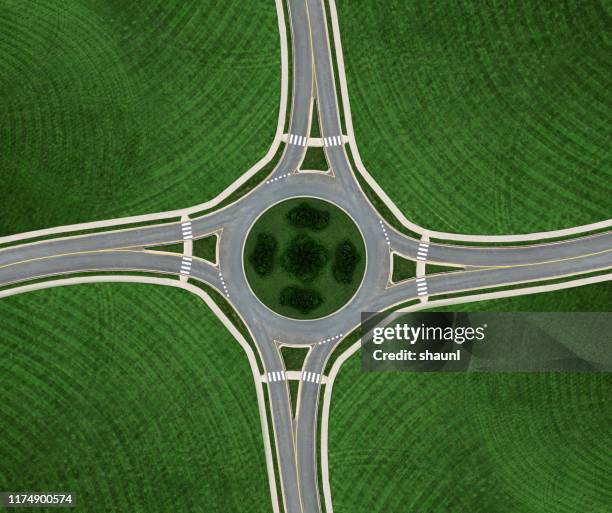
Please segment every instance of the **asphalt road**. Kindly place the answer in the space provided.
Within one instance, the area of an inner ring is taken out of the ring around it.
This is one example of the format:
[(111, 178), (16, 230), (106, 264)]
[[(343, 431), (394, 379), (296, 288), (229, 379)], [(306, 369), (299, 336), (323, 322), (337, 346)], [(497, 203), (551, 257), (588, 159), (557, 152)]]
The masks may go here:
[[(560, 242), (514, 247), (463, 246), (432, 242), (425, 246), (419, 241), (400, 233), (382, 219), (365, 197), (353, 173), (343, 144), (324, 147), (332, 173), (298, 173), (305, 152), (304, 139), (310, 131), (313, 101), (317, 100), (321, 137), (334, 138), (342, 135), (325, 13), (320, 0), (288, 0), (293, 62), (292, 108), (288, 131), (289, 139), (279, 163), (269, 178), (280, 178), (270, 183), (264, 183), (243, 198), (223, 209), (191, 221), (190, 232), (179, 222), (55, 239), (0, 249), (0, 286), (56, 275), (89, 271), (136, 271), (179, 275), (184, 268), (182, 256), (145, 250), (143, 248), (183, 241), (187, 232), (197, 239), (220, 229), (220, 259), (217, 266), (193, 257), (189, 277), (209, 284), (225, 295), (219, 273), (223, 273), (229, 299), (252, 333), (267, 372), (285, 370), (278, 343), (303, 344), (313, 346), (303, 368), (309, 378), (300, 383), (299, 406), (294, 419), (287, 382), (283, 380), (268, 383), (269, 398), (285, 511), (289, 513), (312, 513), (321, 511), (317, 481), (317, 416), (320, 384), (311, 378), (321, 375), (328, 357), (341, 340), (340, 334), (349, 334), (359, 322), (361, 312), (382, 310), (420, 297), (416, 280), (390, 284), (391, 250), (413, 259), (465, 267), (452, 273), (431, 275), (425, 278), (427, 293), (433, 295), (537, 281), (612, 268), (612, 231)], [(333, 202), (348, 213), (360, 228), (366, 246), (367, 263), (362, 285), (350, 303), (327, 318), (309, 321), (297, 321), (282, 317), (267, 309), (249, 289), (242, 267), (243, 245), (250, 227), (260, 214), (275, 203), (295, 196), (310, 196)]]

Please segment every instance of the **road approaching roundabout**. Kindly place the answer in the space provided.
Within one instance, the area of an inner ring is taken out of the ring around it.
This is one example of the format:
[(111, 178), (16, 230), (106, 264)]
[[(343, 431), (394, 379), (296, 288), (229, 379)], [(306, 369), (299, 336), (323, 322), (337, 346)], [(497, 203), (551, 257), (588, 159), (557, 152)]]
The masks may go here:
[[(382, 318), (397, 309), (417, 310), (526, 293), (550, 291), (552, 287), (575, 287), (579, 276), (587, 280), (612, 281), (612, 220), (559, 232), (502, 237), (451, 234), (429, 230), (409, 221), (374, 181), (361, 162), (352, 126), (334, 0), (287, 0), (286, 5), (290, 23), (292, 67), (291, 114), (285, 130), (281, 122), (269, 157), (214, 201), (182, 210), (89, 225), (31, 233), (0, 239), (0, 298), (51, 286), (47, 282), (69, 273), (77, 277), (56, 282), (63, 285), (96, 281), (134, 281), (184, 289), (204, 300), (246, 351), (255, 382), (273, 513), (323, 513), (319, 475), (321, 479), (326, 513), (333, 513), (327, 454), (327, 428), (331, 387), (344, 356), (333, 361), (340, 350), (356, 347), (361, 321), (369, 313), (380, 313)], [(282, 350), (307, 351), (299, 369), (287, 366)], [(329, 169), (316, 171), (305, 154), (314, 148), (322, 152)], [(402, 257), (411, 271), (392, 282), (396, 255)], [(176, 320), (177, 330), (199, 322), (198, 316), (180, 313)], [(276, 0), (281, 40), (285, 41), (284, 2)], [(321, 387), (327, 387), (322, 427), (319, 432), (319, 399)], [(197, 379), (214, 379), (189, 364), (196, 374), (193, 394), (201, 400)], [(208, 239), (214, 242), (214, 260), (197, 249)], [(326, 6), (330, 8), (335, 46), (330, 47)], [(431, 199), (435, 215), (450, 215), (446, 206)], [(341, 81), (342, 109), (337, 96), (335, 68)], [(405, 185), (407, 203), (417, 193), (410, 183)], [(226, 359), (210, 368), (223, 374), (223, 367), (233, 363)], [(393, 183), (401, 181), (401, 175), (392, 175)], [(194, 331), (200, 341), (205, 338), (201, 331)], [(149, 510), (136, 503), (132, 509)], [(174, 345), (166, 349), (175, 355)]]
[(308, 197), (296, 197), (275, 204), (257, 218), (250, 230), (244, 248), (243, 257), (246, 278), (252, 291), (264, 305), (278, 314), (294, 319), (314, 319), (324, 317), (338, 310), (348, 303), (358, 290), (363, 279), (366, 263), (366, 251), (363, 238), (358, 227), (346, 212), (330, 202)]

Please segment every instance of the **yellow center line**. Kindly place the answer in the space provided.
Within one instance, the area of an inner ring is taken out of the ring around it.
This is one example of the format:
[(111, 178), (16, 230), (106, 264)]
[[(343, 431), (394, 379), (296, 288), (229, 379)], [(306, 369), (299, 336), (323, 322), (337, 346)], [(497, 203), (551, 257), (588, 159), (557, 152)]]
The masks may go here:
[[(13, 262), (0, 266), (0, 269), (22, 264), (38, 261), (76, 255), (92, 254), (113, 252), (148, 253), (164, 253), (162, 252), (158, 252), (145, 249), (142, 245), (134, 245), (132, 246), (123, 246), (115, 248), (92, 250), (78, 251), (45, 256), (22, 260)], [(173, 243), (181, 242), (182, 240), (177, 241), (173, 241), (154, 243), (157, 246), (161, 246)], [(167, 253), (170, 255), (182, 258), (183, 254), (177, 254)], [(131, 248), (144, 248), (137, 251)]]
[[(460, 271), (458, 274), (481, 272), (490, 271), (501, 269), (507, 269), (525, 267), (551, 264), (558, 263), (590, 257), (612, 252), (612, 249), (599, 251), (571, 257), (543, 261), (541, 262), (525, 263), (508, 265), (494, 266), (481, 266), (485, 268)], [(450, 273), (454, 273), (456, 271), (451, 271), (448, 273), (442, 273), (429, 275), (425, 275), (426, 279), (447, 275)]]

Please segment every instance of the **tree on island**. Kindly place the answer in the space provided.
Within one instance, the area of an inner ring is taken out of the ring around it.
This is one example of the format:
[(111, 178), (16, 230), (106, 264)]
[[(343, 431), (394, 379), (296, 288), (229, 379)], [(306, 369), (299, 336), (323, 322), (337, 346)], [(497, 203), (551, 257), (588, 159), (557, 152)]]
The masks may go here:
[(310, 205), (306, 202), (302, 202), (287, 212), (286, 217), (291, 225), (296, 228), (305, 228), (317, 231), (321, 231), (328, 227), (330, 220), (330, 215), (329, 211), (316, 208)]
[(306, 315), (321, 305), (324, 301), (322, 296), (316, 289), (304, 288), (296, 286), (288, 286), (281, 290), (280, 297), (280, 304), (297, 310)]
[(282, 267), (290, 274), (305, 282), (312, 281), (319, 275), (329, 258), (327, 249), (318, 241), (307, 235), (300, 235), (293, 238), (290, 242), (286, 250), (283, 254), (281, 260)]
[(339, 282), (339, 283), (348, 284), (352, 282), (355, 269), (361, 258), (354, 244), (350, 240), (345, 240), (336, 247), (336, 248), (332, 270), (335, 280)]
[(258, 233), (254, 248), (249, 257), (249, 261), (257, 273), (258, 274), (263, 277), (269, 275), (274, 269), (276, 253), (278, 249), (278, 243), (276, 239), (273, 235), (266, 233)]

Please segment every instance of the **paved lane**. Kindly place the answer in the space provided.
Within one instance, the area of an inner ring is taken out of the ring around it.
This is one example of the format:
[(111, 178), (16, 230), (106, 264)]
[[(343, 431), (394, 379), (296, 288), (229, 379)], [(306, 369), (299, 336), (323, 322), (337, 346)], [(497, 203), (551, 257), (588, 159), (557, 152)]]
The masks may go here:
[[(292, 37), (293, 63), (293, 93), (288, 142), (278, 165), (267, 181), (237, 202), (213, 213), (187, 222), (175, 222), (26, 244), (0, 250), (0, 286), (50, 275), (89, 271), (137, 271), (188, 276), (212, 285), (228, 299), (250, 329), (270, 379), (267, 385), (285, 507), (287, 513), (319, 513), (320, 507), (317, 480), (317, 411), (323, 369), (327, 359), (344, 334), (348, 334), (359, 323), (361, 312), (383, 310), (399, 303), (426, 296), (548, 279), (612, 267), (612, 231), (557, 243), (511, 247), (471, 247), (422, 242), (399, 234), (380, 217), (364, 196), (353, 174), (343, 144), (325, 14), (321, 0), (288, 0)], [(348, 213), (360, 228), (367, 250), (367, 266), (361, 287), (347, 306), (326, 318), (312, 321), (297, 321), (282, 317), (267, 309), (252, 293), (245, 278), (242, 265), (243, 245), (250, 227), (260, 214), (275, 203), (295, 196), (309, 196), (333, 202)], [(499, 266), (488, 269), (472, 269), (407, 281), (395, 286), (389, 284), (391, 249), (425, 262), (451, 263), (474, 267)], [(300, 391), (300, 408), (293, 420), (284, 364), (277, 348), (277, 342), (313, 345), (304, 366)], [(193, 257), (140, 250), (144, 248), (198, 238), (221, 229), (218, 267)], [(296, 173), (306, 152), (305, 139), (309, 135), (312, 101), (316, 95), (324, 148), (333, 175)]]

